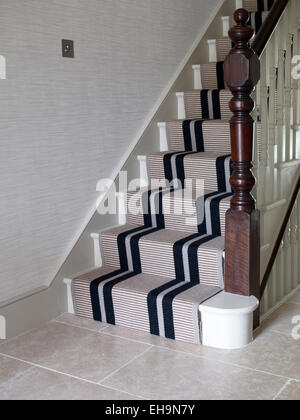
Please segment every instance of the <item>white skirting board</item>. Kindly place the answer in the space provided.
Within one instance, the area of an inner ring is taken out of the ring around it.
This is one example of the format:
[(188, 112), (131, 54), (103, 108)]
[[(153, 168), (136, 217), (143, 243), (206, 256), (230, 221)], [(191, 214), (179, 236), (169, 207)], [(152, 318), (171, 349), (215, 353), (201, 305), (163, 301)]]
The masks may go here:
[(46, 323), (54, 319), (66, 311), (66, 291), (61, 278), (57, 278), (49, 288), (42, 288), (11, 302), (4, 304), (0, 307), (0, 340), (9, 339), (40, 327)]

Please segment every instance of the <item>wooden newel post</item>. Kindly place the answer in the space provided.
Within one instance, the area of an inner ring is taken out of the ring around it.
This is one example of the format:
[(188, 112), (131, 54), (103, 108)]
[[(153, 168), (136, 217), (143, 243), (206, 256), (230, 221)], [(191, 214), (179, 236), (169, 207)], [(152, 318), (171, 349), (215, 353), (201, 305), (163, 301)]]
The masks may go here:
[(230, 105), (233, 115), (231, 122), (231, 140), (233, 167), (233, 174), (230, 180), (234, 193), (231, 203), (231, 207), (226, 216), (226, 257), (225, 280), (225, 290), (230, 293), (259, 297), (260, 275), (260, 224), (259, 213), (255, 208), (255, 201), (251, 193), (255, 183), (255, 179), (252, 173), (253, 147), (254, 138), (253, 133), (254, 122), (251, 116), (254, 106), (254, 102), (250, 96), (260, 78), (260, 60), (250, 46), (249, 42), (253, 35), (254, 31), (247, 23), (250, 14), (244, 9), (238, 9), (234, 16), (237, 25), (230, 30), (229, 34), (235, 45), (226, 59), (224, 64), (225, 78), (227, 84), (233, 95)]

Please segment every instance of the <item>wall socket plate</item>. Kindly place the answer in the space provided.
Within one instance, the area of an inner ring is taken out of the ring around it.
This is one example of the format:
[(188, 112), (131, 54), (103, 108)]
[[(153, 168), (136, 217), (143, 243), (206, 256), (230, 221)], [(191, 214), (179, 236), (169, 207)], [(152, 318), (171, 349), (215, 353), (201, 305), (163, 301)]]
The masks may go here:
[(74, 58), (74, 41), (72, 40), (67, 40), (63, 39), (62, 42), (62, 56), (68, 58)]

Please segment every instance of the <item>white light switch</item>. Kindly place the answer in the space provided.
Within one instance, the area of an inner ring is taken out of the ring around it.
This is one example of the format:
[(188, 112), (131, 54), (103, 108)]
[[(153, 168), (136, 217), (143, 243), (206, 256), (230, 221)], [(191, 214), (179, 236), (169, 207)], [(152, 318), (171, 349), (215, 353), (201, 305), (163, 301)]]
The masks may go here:
[(6, 79), (6, 58), (4, 56), (0, 55), (0, 79)]

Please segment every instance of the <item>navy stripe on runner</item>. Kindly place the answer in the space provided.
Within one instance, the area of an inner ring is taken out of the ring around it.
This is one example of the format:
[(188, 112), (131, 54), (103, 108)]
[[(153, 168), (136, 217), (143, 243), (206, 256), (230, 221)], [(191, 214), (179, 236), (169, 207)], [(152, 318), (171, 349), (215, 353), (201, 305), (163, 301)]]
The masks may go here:
[(198, 264), (198, 251), (199, 247), (205, 243), (206, 243), (217, 237), (217, 235), (211, 235), (200, 238), (190, 245), (188, 251), (188, 259), (190, 275), (190, 282), (194, 284), (200, 284), (200, 276)]
[(222, 234), (221, 229), (220, 208), (220, 202), (224, 199), (228, 197), (232, 196), (232, 193), (227, 193), (217, 197), (216, 197), (211, 200), (210, 207), (211, 218), (212, 228), (212, 233), (217, 236), (221, 236)]
[(147, 298), (147, 302), (149, 318), (150, 328), (150, 333), (156, 335), (160, 335), (158, 318), (157, 303), (157, 298), (159, 294), (181, 282), (180, 280), (173, 280), (149, 292)]
[(102, 317), (100, 307), (99, 295), (98, 290), (100, 283), (111, 278), (124, 273), (123, 270), (117, 270), (115, 271), (107, 274), (96, 279), (91, 282), (90, 286), (91, 306), (92, 304), (93, 317), (95, 321), (103, 322), (102, 321)]
[(255, 15), (255, 28), (256, 32), (258, 32), (262, 25), (262, 12), (256, 12)]
[(208, 119), (210, 118), (209, 113), (208, 94), (208, 90), (201, 90), (200, 95), (201, 103), (202, 115), (202, 119)]
[(213, 109), (214, 113), (213, 118), (216, 119), (221, 119), (221, 114), (220, 97), (220, 91), (218, 90), (214, 90), (212, 91)]
[(264, 0), (257, 0), (257, 10), (260, 12), (264, 11)]
[(176, 296), (181, 293), (186, 291), (196, 286), (195, 285), (189, 282), (174, 290), (170, 292), (164, 296), (162, 304), (163, 308), (164, 318), (165, 333), (165, 337), (174, 340), (175, 338), (174, 320), (173, 313), (173, 302)]
[(218, 62), (216, 65), (216, 69), (218, 85), (218, 89), (220, 90), (225, 89), (224, 74), (224, 62)]
[(221, 156), (217, 158), (216, 163), (217, 178), (218, 186), (218, 191), (221, 192), (226, 192), (227, 190), (226, 176), (225, 165), (225, 160), (231, 155), (227, 155), (225, 156)]
[(204, 145), (203, 126), (203, 120), (197, 120), (194, 125), (195, 129), (196, 143), (197, 148), (197, 152), (204, 152)]
[(184, 120), (182, 124), (183, 131), (184, 143), (185, 151), (193, 151), (192, 146), (191, 131), (190, 126), (191, 120)]

